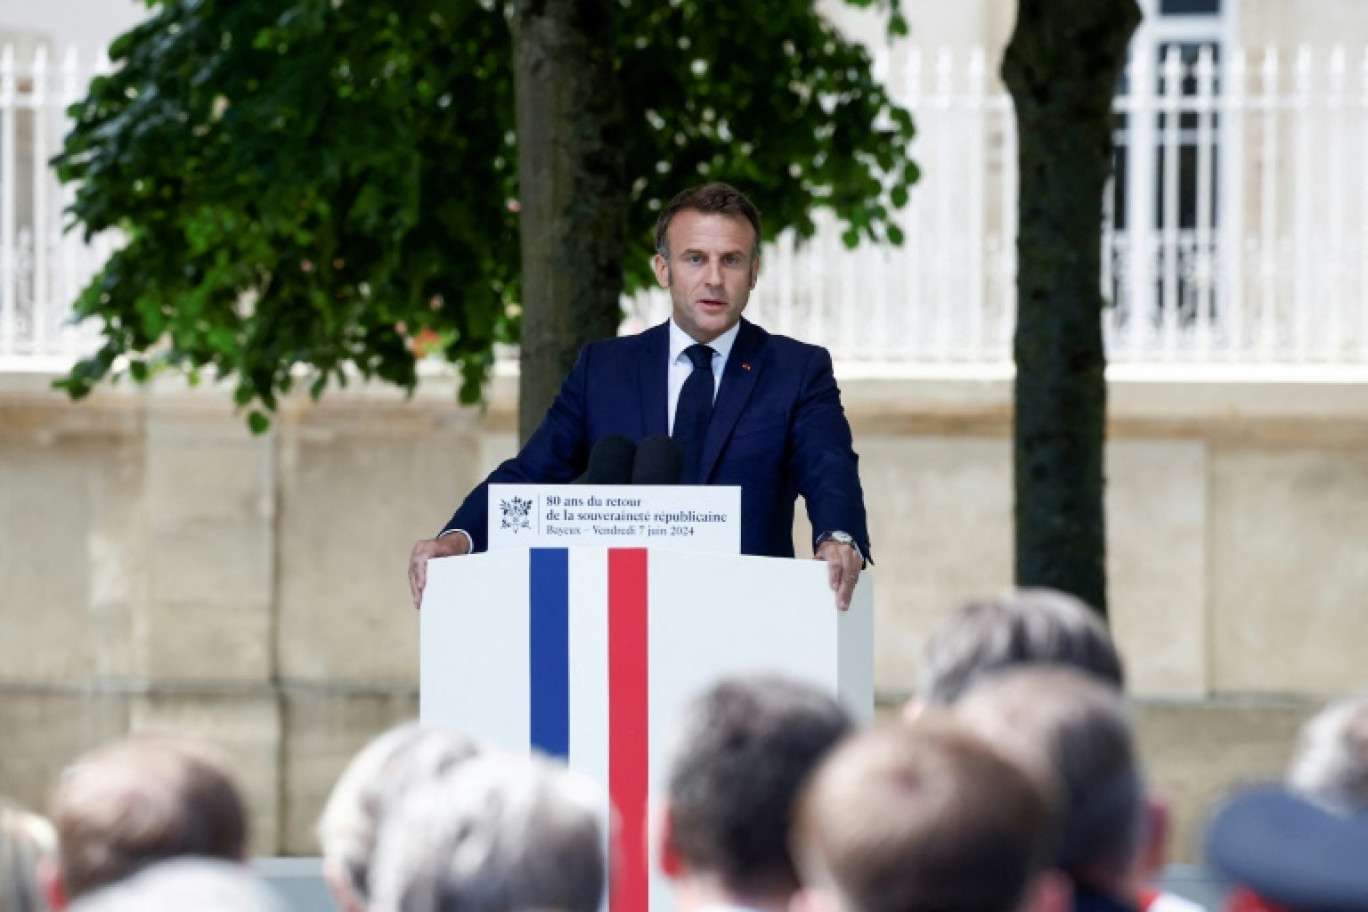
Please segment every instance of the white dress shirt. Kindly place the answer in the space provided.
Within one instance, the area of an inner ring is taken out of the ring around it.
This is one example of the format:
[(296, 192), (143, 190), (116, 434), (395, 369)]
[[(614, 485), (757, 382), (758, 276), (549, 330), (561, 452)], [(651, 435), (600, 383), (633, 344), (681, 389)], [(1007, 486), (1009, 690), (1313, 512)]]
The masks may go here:
[[(667, 386), (667, 426), (672, 432), (679, 395), (686, 380), (693, 370), (693, 363), (684, 351), (697, 342), (682, 330), (671, 317), (669, 324), (669, 342)], [(739, 332), (739, 322), (708, 344), (713, 350), (712, 368), (714, 379), (714, 400), (716, 395), (727, 359)]]

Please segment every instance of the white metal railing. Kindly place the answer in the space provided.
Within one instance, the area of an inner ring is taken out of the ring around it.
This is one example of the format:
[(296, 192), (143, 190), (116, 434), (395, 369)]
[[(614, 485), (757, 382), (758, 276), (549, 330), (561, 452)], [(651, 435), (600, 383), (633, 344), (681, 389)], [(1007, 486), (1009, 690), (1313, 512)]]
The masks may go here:
[[(1127, 363), (1368, 364), (1368, 121), (1368, 49), (1228, 51), (1225, 63), (1217, 59), (1217, 47), (1169, 44), (1158, 62), (1137, 54), (1115, 100), (1118, 178), (1108, 190), (1102, 229), (1104, 330), (1111, 361)], [(1008, 362), (1015, 314), (1016, 138), (1012, 105), (978, 49), (965, 54), (904, 47), (881, 60), (892, 96), (913, 109), (919, 133), (911, 151), (924, 173), (900, 219), (908, 240), (902, 248), (842, 249), (830, 224), (804, 251), (786, 237), (768, 252), (752, 313), (773, 328), (825, 342), (846, 362)], [(663, 295), (654, 292), (633, 301), (632, 327), (663, 317), (669, 307)]]
[[(1102, 232), (1104, 329), (1112, 361), (1133, 363), (1368, 364), (1368, 72), (1368, 51), (1244, 50), (1172, 44), (1159, 60), (1137, 53), (1115, 102), (1119, 174), (1109, 193)], [(768, 248), (750, 314), (773, 330), (823, 342), (842, 360), (886, 365), (1003, 363), (1008, 361), (1015, 315), (1016, 133), (1010, 101), (984, 51), (929, 53), (903, 43), (876, 61), (893, 97), (913, 110), (919, 132), (911, 151), (924, 173), (899, 221), (907, 236), (904, 245), (845, 249), (829, 219), (805, 246), (786, 236)], [(66, 363), (95, 346), (95, 328), (70, 326), (70, 304), (109, 253), (111, 238), (89, 246), (61, 230), (71, 191), (58, 185), (47, 163), (60, 147), (67, 105), (83, 94), (97, 60), (85, 65), (68, 49), (57, 64), (41, 49), (27, 56), (0, 49), (0, 368)], [(658, 291), (630, 301), (627, 331), (665, 317), (668, 300)]]

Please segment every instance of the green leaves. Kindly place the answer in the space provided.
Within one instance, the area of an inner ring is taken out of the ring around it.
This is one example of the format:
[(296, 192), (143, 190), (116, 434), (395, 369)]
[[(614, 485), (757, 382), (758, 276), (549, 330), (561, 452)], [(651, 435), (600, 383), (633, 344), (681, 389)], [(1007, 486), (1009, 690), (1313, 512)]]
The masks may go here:
[(632, 190), (628, 218), (630, 244), (625, 265), (629, 289), (651, 284), (649, 265), (654, 220), (667, 201), (683, 187), (711, 178), (739, 184), (762, 210), (768, 239), (790, 227), (806, 238), (816, 229), (810, 213), (828, 207), (845, 226), (845, 241), (893, 239), (886, 210), (870, 209), (897, 194), (903, 201), (916, 173), (907, 169), (906, 150), (913, 136), (910, 114), (893, 106), (871, 73), (871, 62), (865, 48), (844, 39), (804, 1), (788, 0), (756, 6), (697, 1), (674, 4), (630, 4), (619, 21), (619, 69), (627, 122), (625, 151)]
[[(470, 395), (478, 395), (493, 342), (512, 340), (502, 298), (517, 265), (516, 222), (504, 203), (514, 189), (502, 140), (512, 116), (509, 60), (484, 51), (509, 42), (504, 18), (472, 4), (439, 3), (446, 26), (361, 5), (302, 0), (289, 4), (253, 0), (160, 3), (151, 19), (115, 43), (119, 71), (92, 83), (88, 96), (70, 109), (76, 124), (56, 162), (61, 178), (78, 184), (72, 219), (88, 234), (123, 227), (131, 237), (82, 296), (79, 311), (104, 320), (106, 343), (100, 354), (77, 365), (61, 386), (80, 396), (124, 362), (142, 380), (153, 363), (238, 378), (237, 403), (272, 408), (299, 364), (336, 379), (349, 369), (412, 388), (417, 380), (410, 340), (427, 328), (451, 338), (448, 355), (483, 367), (463, 373)], [(439, 110), (431, 86), (457, 88), (468, 103)], [(259, 410), (247, 419), (254, 430), (265, 429)], [(127, 357), (146, 352), (147, 364)]]
[[(424, 0), (399, 5), (305, 0), (160, 0), (147, 20), (112, 45), (115, 73), (92, 80), (87, 96), (69, 109), (75, 124), (55, 164), (62, 179), (77, 185), (71, 220), (86, 236), (119, 228), (129, 239), (82, 294), (76, 311), (103, 322), (104, 345), (58, 385), (77, 397), (121, 368), (139, 381), (167, 368), (237, 381), (236, 400), (256, 432), (302, 368), (315, 396), (350, 373), (413, 388), (417, 381), (415, 340), (458, 365), (462, 401), (476, 401), (491, 368), (495, 343), (517, 341), (519, 273), (518, 226), (511, 39), (503, 3)], [(902, 239), (889, 214), (904, 203), (917, 171), (905, 157), (913, 123), (873, 79), (866, 50), (841, 38), (804, 0), (748, 5), (692, 0), (671, 4), (635, 0), (618, 4), (615, 37), (629, 197), (622, 224), (629, 243), (624, 268), (629, 290), (650, 282), (651, 228), (662, 204), (686, 185), (725, 179), (743, 187), (763, 210), (768, 238), (789, 227), (810, 236), (815, 208), (829, 207), (844, 224), (848, 241)]]

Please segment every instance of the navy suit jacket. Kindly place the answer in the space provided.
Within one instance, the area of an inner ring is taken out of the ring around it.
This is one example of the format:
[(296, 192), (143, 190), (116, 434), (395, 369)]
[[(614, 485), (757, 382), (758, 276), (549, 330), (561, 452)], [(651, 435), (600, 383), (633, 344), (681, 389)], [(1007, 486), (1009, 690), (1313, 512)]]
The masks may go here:
[[(772, 334), (743, 319), (723, 372), (703, 450), (701, 472), (706, 483), (741, 486), (742, 521), (741, 550), (745, 554), (793, 557), (792, 528), (796, 495), (804, 496), (814, 534), (839, 530), (852, 534), (867, 559), (870, 555), (865, 512), (850, 428), (842, 407), (829, 353), (823, 348)], [(584, 473), (591, 448), (606, 435), (621, 435), (638, 442), (649, 436), (667, 434), (668, 323), (635, 335), (587, 344), (540, 426), (517, 456), (503, 463), (469, 495), (443, 530), (464, 529), (472, 538), (475, 552), (487, 549), (487, 483), (567, 483)]]

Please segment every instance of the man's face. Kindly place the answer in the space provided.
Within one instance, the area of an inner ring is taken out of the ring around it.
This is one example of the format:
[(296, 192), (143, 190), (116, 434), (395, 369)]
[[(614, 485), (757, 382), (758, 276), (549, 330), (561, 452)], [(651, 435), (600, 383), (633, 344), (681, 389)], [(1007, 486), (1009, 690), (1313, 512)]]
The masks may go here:
[(660, 286), (670, 289), (675, 323), (697, 342), (709, 343), (739, 322), (758, 274), (759, 261), (755, 253), (756, 239), (754, 229), (745, 217), (685, 210), (674, 216), (666, 231), (670, 259), (657, 255), (652, 263)]

